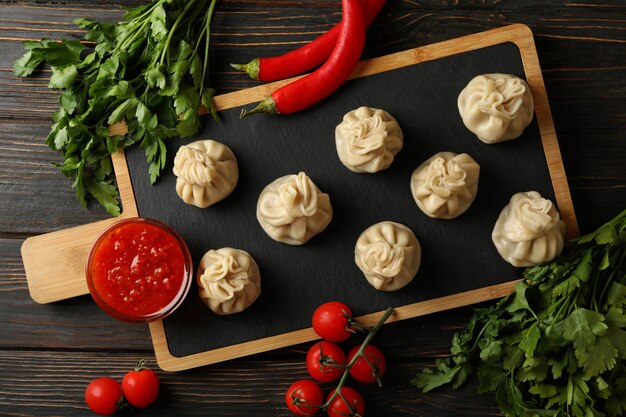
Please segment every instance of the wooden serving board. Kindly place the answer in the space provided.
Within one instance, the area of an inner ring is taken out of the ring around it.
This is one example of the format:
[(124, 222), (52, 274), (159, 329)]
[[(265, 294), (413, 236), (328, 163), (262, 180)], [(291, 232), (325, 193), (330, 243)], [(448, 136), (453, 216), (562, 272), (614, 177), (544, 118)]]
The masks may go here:
[[(489, 238), (497, 215), (514, 192), (535, 190), (556, 201), (570, 238), (579, 234), (532, 35), (526, 26), (514, 25), (362, 62), (342, 90), (314, 108), (288, 117), (261, 115), (239, 120), (240, 107), (260, 101), (284, 81), (215, 97), (222, 121), (207, 120), (197, 139), (212, 138), (226, 143), (239, 158), (240, 184), (227, 199), (204, 211), (184, 204), (175, 194), (172, 160), (177, 148), (191, 140), (178, 139), (168, 142), (168, 161), (164, 176), (156, 186), (149, 186), (143, 151), (136, 149), (114, 155), (113, 160), (124, 210), (121, 219), (138, 215), (160, 219), (177, 230), (189, 245), (195, 265), (206, 250), (230, 245), (249, 251), (261, 266), (263, 295), (245, 312), (227, 317), (214, 316), (201, 302), (193, 289), (180, 309), (164, 320), (150, 324), (157, 361), (163, 370), (181, 370), (316, 339), (309, 325), (314, 306), (335, 298), (346, 302), (365, 324), (373, 324), (388, 306), (395, 307), (390, 322), (501, 297), (511, 291), (520, 272), (501, 260)], [(535, 101), (535, 119), (518, 140), (495, 145), (484, 145), (463, 126), (456, 107), (456, 96), (473, 76), (489, 72), (510, 72), (527, 79)], [(274, 242), (264, 234), (253, 215), (260, 189), (277, 177), (303, 170), (331, 197), (335, 216), (327, 230), (300, 248)], [(118, 218), (27, 239), (21, 249), (31, 296), (36, 302), (45, 303), (88, 293), (84, 278), (84, 263), (90, 245), (100, 231)], [(469, 152), (482, 166), (477, 198), (468, 212), (454, 220), (432, 220), (419, 211), (410, 194), (409, 181), (411, 170), (437, 151)], [(359, 233), (368, 226), (382, 220), (398, 221), (412, 228), (423, 246), (423, 263), (415, 279), (408, 287), (393, 293), (380, 293), (368, 285), (353, 261), (353, 248)], [(397, 118), (405, 135), (404, 148), (388, 170), (373, 175), (352, 173), (340, 164), (334, 148), (334, 128), (344, 113), (362, 105), (384, 108)]]

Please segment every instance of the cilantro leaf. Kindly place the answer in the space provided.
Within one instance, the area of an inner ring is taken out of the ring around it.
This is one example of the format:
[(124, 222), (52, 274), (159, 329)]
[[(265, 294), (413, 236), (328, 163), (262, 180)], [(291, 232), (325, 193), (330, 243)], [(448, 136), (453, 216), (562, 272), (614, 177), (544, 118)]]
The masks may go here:
[(539, 383), (534, 385), (529, 388), (529, 393), (537, 395), (541, 398), (544, 399), (556, 396), (558, 392), (555, 386), (549, 384)]
[(490, 339), (481, 347), (481, 351), (479, 355), (480, 359), (484, 361), (490, 361), (498, 359), (502, 356), (503, 350), (502, 352), (502, 348), (503, 340)]
[(523, 281), (519, 281), (515, 287), (515, 292), (511, 301), (511, 302), (507, 308), (507, 311), (512, 313), (521, 310), (527, 310), (532, 313), (530, 306), (526, 297), (526, 291), (529, 285)]
[(31, 51), (27, 51), (22, 57), (15, 61), (14, 66), (14, 73), (16, 76), (23, 77), (30, 75), (44, 60), (43, 56), (40, 54), (34, 53)]
[(513, 371), (523, 363), (524, 357), (524, 352), (517, 347), (507, 347), (503, 362), (502, 364), (504, 368), (509, 371)]
[(580, 366), (582, 366), (586, 376), (590, 377), (597, 376), (607, 370), (611, 370), (615, 365), (618, 355), (618, 351), (607, 336), (604, 336), (597, 338), (596, 342), (588, 346), (585, 350), (580, 352), (577, 356)]
[(619, 354), (619, 359), (626, 360), (626, 331), (616, 327), (609, 327), (606, 333), (606, 336), (617, 350)]
[(455, 334), (450, 350), (452, 357), (436, 368), (412, 380), (429, 389), (449, 383), (457, 385), (456, 372), (461, 364), (471, 371), (470, 363), (477, 362), (480, 381), (479, 392), (494, 392), (503, 415), (519, 417), (541, 416), (560, 417), (615, 417), (626, 413), (626, 367), (623, 362), (626, 357), (626, 279), (626, 209), (596, 231), (576, 240), (567, 242), (562, 254), (550, 263), (526, 269), (523, 274), (526, 280), (518, 283), (514, 293), (504, 298), (491, 307), (477, 310), (463, 332)]
[(30, 50), (34, 53), (38, 53), (42, 55), (47, 63), (54, 67), (63, 67), (80, 62), (80, 56), (85, 47), (78, 40), (64, 40), (60, 43), (49, 40), (42, 40), (40, 46), (34, 47)]
[(429, 369), (425, 369), (423, 373), (418, 374), (409, 382), (423, 389), (424, 392), (428, 392), (438, 387), (454, 381), (459, 384), (463, 382), (468, 377), (467, 369), (465, 372), (461, 372), (463, 368), (467, 368), (468, 364), (464, 363), (451, 368), (449, 365), (449, 361), (443, 360), (436, 361), (437, 369), (436, 373)]
[(54, 88), (61, 89), (68, 88), (75, 82), (79, 75), (77, 69), (75, 65), (70, 65), (66, 67), (61, 69), (53, 68), (53, 73), (50, 79), (49, 84), (49, 88)]
[(611, 307), (606, 314), (606, 321), (607, 325), (608, 325), (623, 329), (626, 328), (626, 313), (623, 308)]
[(587, 347), (595, 342), (597, 336), (603, 335), (608, 328), (604, 321), (604, 316), (600, 313), (590, 310), (584, 308), (578, 307), (571, 313), (569, 317), (558, 323), (554, 327), (555, 332), (560, 335), (563, 339), (568, 340), (573, 342), (575, 351), (584, 351)]
[(135, 113), (138, 106), (140, 102), (134, 97), (125, 100), (115, 108), (108, 118), (108, 124), (111, 125), (118, 122), (122, 120), (129, 115)]
[(109, 182), (105, 181), (96, 181), (90, 177), (84, 179), (84, 186), (89, 193), (94, 196), (103, 207), (113, 216), (117, 216), (120, 214), (119, 201), (117, 200), (118, 194), (116, 187)]
[(501, 385), (505, 383), (510, 376), (510, 372), (499, 366), (490, 363), (486, 363), (479, 366), (478, 374), (480, 381), (478, 389), (478, 393), (492, 392), (497, 390)]
[(79, 99), (71, 88), (62, 93), (59, 98), (59, 103), (61, 107), (65, 111), (67, 115), (72, 115), (75, 111), (79, 105)]
[[(86, 206), (86, 195), (92, 195), (112, 216), (120, 213), (109, 155), (138, 141), (146, 151), (150, 181), (155, 182), (165, 166), (167, 149), (163, 140), (176, 135), (192, 136), (200, 129), (198, 111), (201, 104), (212, 104), (212, 90), (207, 87), (209, 29), (216, 0), (188, 0), (184, 2), (168, 0), (152, 0), (152, 3), (128, 9), (122, 21), (117, 23), (99, 22), (88, 19), (76, 19), (74, 23), (87, 30), (84, 39), (96, 45), (84, 55), (84, 47), (80, 40), (55, 41), (48, 39), (24, 42), (25, 54), (14, 62), (14, 73), (19, 76), (28, 76), (45, 63), (53, 68), (48, 87), (62, 90), (59, 100), (60, 108), (53, 116), (55, 122), (46, 140), (46, 144), (63, 155), (64, 162), (58, 165), (62, 174), (72, 179), (78, 201), (82, 206)], [(109, 136), (107, 126), (123, 120), (128, 124), (128, 134)]]
[(546, 379), (549, 370), (547, 361), (543, 358), (539, 357), (527, 357), (524, 361), (517, 375), (518, 379), (523, 382), (532, 381), (540, 382)]
[(522, 333), (523, 338), (519, 345), (520, 349), (525, 352), (528, 357), (532, 357), (539, 341), (541, 333), (536, 324), (525, 330)]
[(144, 76), (148, 86), (151, 87), (156, 87), (161, 90), (165, 88), (166, 83), (166, 79), (163, 70), (163, 66), (156, 66), (146, 71)]
[(607, 305), (612, 307), (619, 308), (623, 307), (626, 303), (626, 285), (616, 281), (613, 281), (610, 286), (607, 295)]

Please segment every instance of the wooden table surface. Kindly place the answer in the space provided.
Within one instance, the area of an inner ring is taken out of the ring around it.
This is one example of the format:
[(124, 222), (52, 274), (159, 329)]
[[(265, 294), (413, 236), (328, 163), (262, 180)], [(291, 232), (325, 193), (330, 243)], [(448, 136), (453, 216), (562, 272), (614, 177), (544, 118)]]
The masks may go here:
[[(58, 100), (58, 92), (47, 89), (48, 70), (28, 79), (17, 79), (12, 72), (12, 62), (22, 54), (21, 41), (29, 39), (80, 37), (82, 33), (71, 21), (78, 16), (111, 21), (121, 17), (121, 6), (145, 3), (137, 0), (118, 0), (115, 4), (102, 0), (0, 0), (0, 416), (90, 416), (82, 397), (89, 380), (101, 376), (119, 378), (141, 358), (154, 358), (147, 326), (118, 323), (96, 307), (89, 295), (48, 305), (38, 305), (30, 298), (20, 255), (20, 246), (27, 237), (91, 222), (108, 217), (97, 205), (82, 210), (69, 183), (50, 163), (61, 158), (44, 144)], [(571, 2), (564, 0), (390, 0), (369, 30), (364, 58), (370, 58), (513, 23), (527, 24), (533, 31), (581, 233), (591, 231), (626, 207), (626, 1)], [(310, 344), (305, 344), (179, 373), (161, 373), (162, 389), (157, 403), (150, 408), (121, 414), (147, 416), (290, 416), (284, 404), (284, 392), (291, 382), (306, 377), (305, 354)], [(417, 371), (447, 353), (452, 333), (462, 327), (472, 312), (469, 307), (384, 326), (375, 341), (387, 355), (389, 366), (382, 390), (373, 386), (357, 386), (367, 396), (367, 416), (478, 416), (499, 415), (493, 395), (477, 395), (475, 379), (459, 390), (443, 389), (424, 395), (407, 382)], [(219, 93), (230, 92), (257, 84), (230, 70), (228, 62), (243, 62), (254, 56), (280, 53), (307, 42), (331, 27), (340, 19), (340, 2), (336, 0), (219, 0), (213, 25), (212, 80)]]

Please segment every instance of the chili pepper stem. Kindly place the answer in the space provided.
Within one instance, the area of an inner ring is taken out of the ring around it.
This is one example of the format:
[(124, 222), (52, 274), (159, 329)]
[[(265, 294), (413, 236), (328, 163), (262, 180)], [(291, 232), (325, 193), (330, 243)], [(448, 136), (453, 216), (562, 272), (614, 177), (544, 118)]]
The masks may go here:
[(286, 84), (271, 93), (275, 108), (280, 114), (290, 114), (304, 110), (326, 98), (340, 87), (349, 77), (358, 63), (365, 43), (365, 22), (361, 5), (359, 0), (342, 0), (342, 19), (343, 23), (335, 46), (327, 60), (321, 66), (311, 73)]
[[(330, 30), (312, 41), (298, 48), (278, 56), (262, 57), (258, 59), (258, 70), (254, 78), (266, 82), (275, 81), (288, 78), (305, 73), (324, 63), (332, 53), (337, 41), (343, 25), (343, 20)], [(366, 25), (370, 25), (386, 2), (386, 0), (361, 0)]]
[(255, 58), (246, 64), (230, 64), (231, 67), (237, 70), (243, 71), (247, 73), (250, 77), (255, 80), (259, 80), (259, 73), (260, 63), (259, 58)]
[(247, 110), (243, 109), (240, 115), (240, 120), (252, 114), (261, 113), (279, 114), (276, 108), (276, 106), (274, 101), (270, 96), (257, 105), (253, 110)]

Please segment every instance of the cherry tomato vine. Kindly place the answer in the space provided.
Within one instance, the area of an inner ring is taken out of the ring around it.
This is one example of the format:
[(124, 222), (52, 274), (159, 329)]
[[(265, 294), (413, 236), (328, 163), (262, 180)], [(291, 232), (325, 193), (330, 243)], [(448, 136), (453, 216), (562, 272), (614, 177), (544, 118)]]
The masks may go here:
[[(322, 382), (328, 382), (337, 378), (337, 369), (342, 369), (341, 376), (335, 388), (330, 393), (325, 402), (314, 402), (319, 396), (321, 389), (316, 382), (309, 380), (296, 381), (287, 392), (286, 399), (287, 407), (297, 415), (313, 415), (320, 409), (327, 412), (330, 417), (346, 416), (359, 417), (363, 415), (365, 404), (363, 397), (355, 390), (345, 385), (350, 375), (359, 382), (368, 383), (378, 382), (378, 386), (387, 366), (385, 358), (379, 349), (370, 344), (375, 335), (392, 314), (394, 309), (388, 308), (373, 327), (365, 327), (352, 318), (350, 310), (344, 303), (332, 302), (320, 305), (313, 315), (314, 330), (322, 337), (329, 336), (335, 341), (346, 340), (353, 328), (369, 331), (362, 343), (349, 352), (347, 363), (343, 361), (341, 349), (333, 343), (322, 341), (312, 346), (307, 355), (307, 369), (312, 377)], [(340, 355), (335, 349), (341, 350)]]

